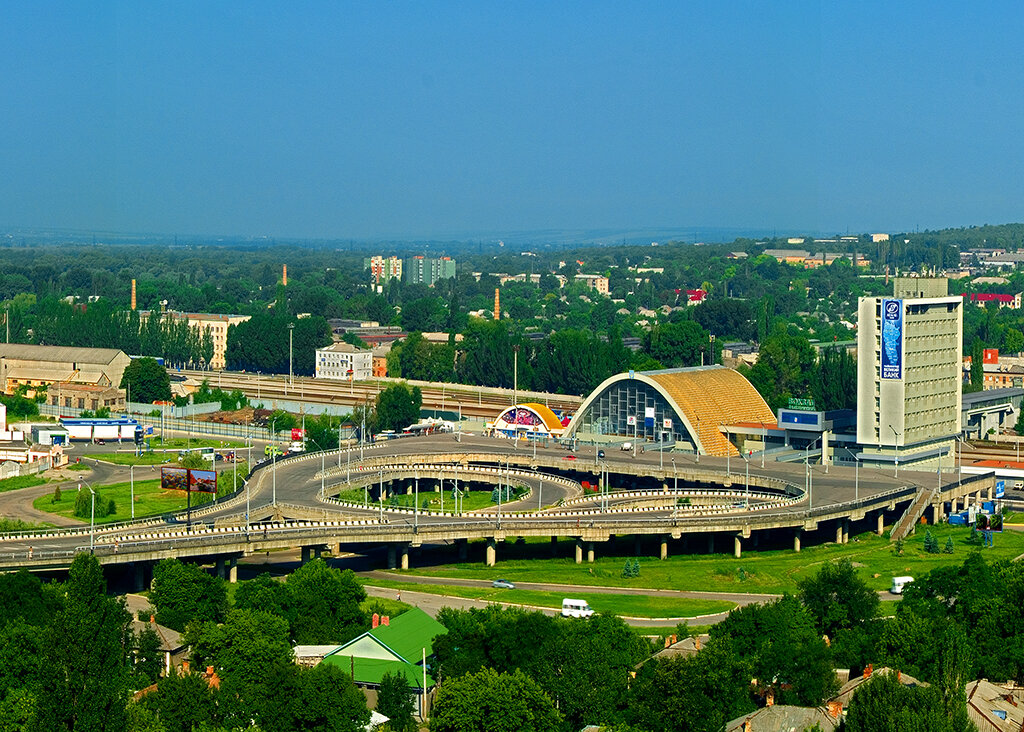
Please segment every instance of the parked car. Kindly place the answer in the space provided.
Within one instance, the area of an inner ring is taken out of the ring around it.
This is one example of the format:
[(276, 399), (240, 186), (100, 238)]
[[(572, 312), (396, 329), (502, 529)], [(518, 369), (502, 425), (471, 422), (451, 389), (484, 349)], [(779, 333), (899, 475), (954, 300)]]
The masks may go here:
[(503, 579), (497, 579), (492, 582), (492, 588), (515, 589), (515, 584), (509, 580)]
[(631, 451), (633, 448), (633, 443), (631, 442), (623, 442), (620, 448), (621, 451)]
[(563, 456), (563, 459), (570, 460), (576, 460), (577, 456), (572, 454), (568, 454), (568, 455)]

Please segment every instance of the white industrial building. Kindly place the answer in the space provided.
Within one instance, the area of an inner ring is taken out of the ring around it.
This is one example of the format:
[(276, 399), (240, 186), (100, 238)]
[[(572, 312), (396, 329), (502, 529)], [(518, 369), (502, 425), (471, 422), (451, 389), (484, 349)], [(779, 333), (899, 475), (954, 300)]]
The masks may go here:
[(372, 351), (359, 349), (349, 343), (339, 342), (323, 348), (316, 350), (315, 373), (316, 378), (347, 380), (368, 380), (372, 378), (372, 372), (373, 358)]

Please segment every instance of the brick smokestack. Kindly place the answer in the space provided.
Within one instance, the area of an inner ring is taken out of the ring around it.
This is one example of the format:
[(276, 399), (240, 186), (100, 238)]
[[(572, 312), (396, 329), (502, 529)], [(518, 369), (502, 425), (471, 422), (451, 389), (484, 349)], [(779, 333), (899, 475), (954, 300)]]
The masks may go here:
[(499, 288), (495, 288), (494, 307), (494, 320), (500, 320), (500, 303)]
[(131, 283), (131, 310), (136, 310), (137, 302), (136, 280), (132, 278)]
[(282, 284), (286, 287), (288, 283), (287, 276), (287, 266), (285, 263), (283, 266), (283, 275)]

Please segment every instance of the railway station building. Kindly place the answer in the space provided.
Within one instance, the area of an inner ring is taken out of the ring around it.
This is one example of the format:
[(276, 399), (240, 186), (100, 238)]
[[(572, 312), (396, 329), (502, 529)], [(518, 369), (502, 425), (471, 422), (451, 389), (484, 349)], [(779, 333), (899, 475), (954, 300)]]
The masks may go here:
[(715, 456), (738, 455), (739, 449), (728, 436), (727, 426), (735, 424), (759, 425), (763, 431), (776, 427), (776, 418), (768, 405), (747, 379), (735, 370), (717, 365), (624, 373), (609, 377), (587, 397), (566, 429), (565, 436), (598, 441), (640, 440), (662, 444), (671, 443), (674, 447)]

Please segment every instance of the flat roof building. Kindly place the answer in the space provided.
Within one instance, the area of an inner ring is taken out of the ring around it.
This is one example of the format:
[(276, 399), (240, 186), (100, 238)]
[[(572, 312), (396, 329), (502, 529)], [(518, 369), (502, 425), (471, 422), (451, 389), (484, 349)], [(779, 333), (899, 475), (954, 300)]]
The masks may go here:
[(893, 297), (861, 297), (858, 310), (858, 366), (857, 439), (864, 448), (861, 460), (896, 463), (934, 463), (950, 451), (954, 438), (961, 433), (961, 358), (963, 335), (963, 297), (948, 295), (947, 280), (926, 278), (896, 278)]
[(345, 380), (369, 380), (373, 374), (373, 356), (372, 351), (359, 349), (347, 342), (339, 342), (316, 350), (315, 363), (315, 378)]

